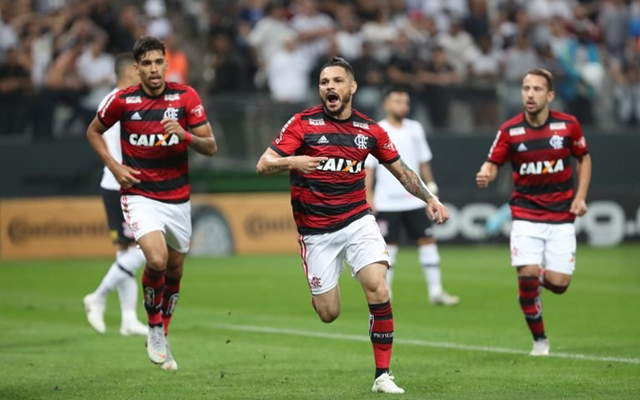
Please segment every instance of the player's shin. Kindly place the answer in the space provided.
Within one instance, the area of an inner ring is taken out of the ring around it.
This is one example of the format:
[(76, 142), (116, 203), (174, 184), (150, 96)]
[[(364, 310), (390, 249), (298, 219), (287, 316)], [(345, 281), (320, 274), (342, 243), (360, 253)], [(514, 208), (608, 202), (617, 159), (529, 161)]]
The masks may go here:
[(394, 324), (391, 303), (388, 301), (381, 304), (369, 304), (370, 318), (370, 328), (369, 333), (373, 348), (376, 367), (375, 377), (377, 378), (384, 373), (389, 373), (389, 368), (392, 351), (392, 347), (394, 334)]
[(163, 323), (161, 309), (165, 286), (165, 271), (157, 271), (152, 269), (147, 266), (144, 271), (142, 278), (142, 283), (144, 294), (144, 304), (148, 316), (149, 326), (159, 326)]
[(165, 334), (166, 336), (168, 333), (169, 326), (179, 298), (180, 282), (180, 278), (174, 278), (167, 276), (165, 280), (166, 284), (162, 302), (162, 320), (164, 328)]
[(530, 276), (521, 276), (518, 278), (519, 290), (519, 301), (521, 309), (525, 317), (528, 326), (535, 341), (546, 338), (542, 314), (542, 307), (541, 300), (539, 296), (540, 282), (538, 277)]

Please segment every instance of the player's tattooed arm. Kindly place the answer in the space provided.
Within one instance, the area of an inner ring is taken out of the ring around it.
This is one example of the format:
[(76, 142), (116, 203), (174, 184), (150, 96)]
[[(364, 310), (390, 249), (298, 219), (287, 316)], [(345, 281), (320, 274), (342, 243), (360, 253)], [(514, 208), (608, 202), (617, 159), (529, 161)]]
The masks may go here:
[(401, 159), (391, 164), (388, 164), (387, 167), (393, 175), (394, 175), (407, 191), (416, 197), (426, 202), (431, 199), (436, 198), (435, 194), (428, 189), (426, 185), (415, 171), (414, 171)]
[(398, 180), (408, 192), (427, 203), (427, 211), (430, 217), (438, 224), (444, 223), (449, 217), (449, 213), (447, 209), (431, 191), (427, 187), (415, 171), (414, 171), (400, 159), (390, 164), (385, 164), (385, 166)]

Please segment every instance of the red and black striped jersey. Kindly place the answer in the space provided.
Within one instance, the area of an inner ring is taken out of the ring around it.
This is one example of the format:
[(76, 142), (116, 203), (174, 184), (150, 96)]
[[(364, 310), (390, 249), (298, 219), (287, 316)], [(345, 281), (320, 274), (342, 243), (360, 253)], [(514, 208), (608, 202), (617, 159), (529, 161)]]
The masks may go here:
[(513, 169), (514, 190), (510, 202), (513, 219), (526, 220), (537, 222), (558, 223), (573, 222), (576, 218), (569, 211), (575, 194), (571, 156), (580, 157), (588, 153), (587, 144), (580, 125), (574, 116), (551, 110), (548, 120), (539, 127), (532, 127), (521, 114), (504, 123), (501, 127), (489, 152), (488, 161), (500, 165), (509, 160)]
[(269, 147), (282, 156), (303, 155), (329, 158), (312, 173), (304, 174), (294, 171), (290, 172), (291, 202), (295, 221), (301, 234), (318, 234), (336, 231), (367, 214), (371, 213), (366, 197), (364, 162), (370, 153), (382, 163), (392, 163), (400, 158), (395, 147), (384, 130), (374, 121), (355, 110), (347, 120), (336, 120), (324, 112), (323, 107), (319, 105), (294, 115), (284, 126), (279, 135)]
[(98, 112), (98, 118), (103, 125), (109, 127), (119, 121), (121, 122), (122, 163), (142, 172), (137, 177), (141, 182), (127, 189), (121, 188), (121, 194), (140, 195), (164, 202), (179, 203), (188, 201), (190, 197), (189, 170), (187, 152), (187, 144), (175, 134), (165, 134), (161, 120), (166, 117), (177, 120), (184, 130), (195, 128), (207, 123), (207, 117), (200, 98), (194, 89), (189, 86), (167, 81), (165, 89), (160, 95), (152, 97), (145, 93), (140, 85), (129, 87), (113, 94)]

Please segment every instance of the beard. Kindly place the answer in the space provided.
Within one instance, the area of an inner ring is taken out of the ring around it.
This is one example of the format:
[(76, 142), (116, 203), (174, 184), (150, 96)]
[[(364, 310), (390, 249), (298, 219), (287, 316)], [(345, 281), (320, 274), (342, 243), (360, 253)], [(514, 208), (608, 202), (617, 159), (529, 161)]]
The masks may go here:
[(323, 106), (325, 111), (328, 115), (332, 117), (336, 117), (340, 116), (345, 109), (351, 102), (352, 96), (350, 92), (347, 92), (343, 97), (339, 97), (340, 99), (341, 106), (337, 109), (333, 111), (328, 108), (328, 101), (325, 96), (323, 100)]

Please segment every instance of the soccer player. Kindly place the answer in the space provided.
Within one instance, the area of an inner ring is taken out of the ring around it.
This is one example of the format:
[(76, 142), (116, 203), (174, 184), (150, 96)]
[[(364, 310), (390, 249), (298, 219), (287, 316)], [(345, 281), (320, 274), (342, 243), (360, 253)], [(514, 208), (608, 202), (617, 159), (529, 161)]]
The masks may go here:
[(298, 228), (302, 261), (312, 298), (312, 304), (322, 322), (331, 323), (340, 315), (340, 295), (338, 280), (346, 262), (350, 265), (352, 274), (361, 284), (368, 304), (370, 315), (369, 333), (373, 346), (376, 370), (372, 392), (405, 393), (394, 382), (389, 370), (394, 332), (393, 314), (386, 280), (389, 258), (385, 243), (366, 200), (364, 161), (370, 153), (380, 160), (410, 193), (427, 203), (429, 216), (441, 224), (448, 219), (448, 211), (425, 185), (416, 173), (403, 162), (387, 134), (377, 123), (352, 108), (352, 97), (358, 88), (351, 65), (340, 57), (333, 57), (321, 70), (319, 78), (319, 94), (322, 104), (296, 114), (285, 124), (280, 133), (261, 157), (257, 165), (258, 174), (273, 174), (285, 171), (290, 171), (291, 201), (294, 218)]
[[(576, 217), (587, 213), (586, 198), (591, 176), (592, 164), (585, 139), (579, 123), (574, 116), (552, 110), (548, 107), (555, 96), (553, 75), (545, 69), (537, 68), (528, 72), (523, 79), (522, 89), (523, 113), (502, 124), (487, 159), (475, 177), (478, 188), (486, 188), (496, 177), (500, 166), (509, 160), (513, 168), (514, 189), (510, 202), (513, 223), (510, 238), (511, 262), (518, 272), (519, 303), (534, 340), (531, 356), (547, 356), (551, 347), (544, 328), (540, 295), (541, 286), (557, 294), (563, 294), (569, 286), (575, 266), (576, 241), (574, 223)], [(574, 189), (571, 155), (577, 159), (576, 168), (578, 179), (577, 189)]]
[[(409, 194), (387, 169), (382, 167), (375, 157), (370, 155), (365, 162), (366, 175), (367, 200), (376, 214), (377, 222), (388, 247), (391, 268), (387, 272), (387, 285), (391, 289), (401, 229), (405, 228), (410, 238), (418, 243), (419, 262), (422, 266), (428, 288), (429, 302), (437, 305), (452, 306), (459, 303), (459, 297), (448, 294), (442, 287), (439, 252), (433, 233), (432, 225), (422, 201)], [(406, 118), (410, 109), (410, 99), (407, 90), (393, 87), (387, 90), (384, 103), (385, 119), (378, 123), (388, 134), (405, 163), (415, 171), (419, 171), (428, 188), (436, 195), (438, 191), (429, 162), (433, 158), (423, 129), (420, 122)]]
[[(198, 94), (190, 86), (164, 81), (167, 68), (164, 43), (155, 37), (145, 36), (136, 42), (133, 49), (134, 65), (141, 84), (117, 92), (111, 96), (88, 127), (87, 136), (92, 146), (121, 186), (121, 203), (123, 214), (146, 258), (146, 265), (142, 279), (145, 306), (148, 316), (147, 352), (151, 361), (170, 371), (178, 368), (172, 356), (166, 335), (177, 303), (185, 256), (189, 248), (191, 235), (190, 192), (187, 148), (191, 148), (201, 154), (212, 155), (217, 151), (217, 144)], [(109, 153), (101, 134), (117, 122), (121, 124), (122, 163), (117, 162)]]
[[(111, 171), (105, 166), (100, 184), (112, 240), (118, 247), (115, 260), (95, 291), (84, 297), (83, 302), (89, 324), (99, 333), (105, 333), (106, 329), (104, 318), (107, 296), (112, 290), (117, 289), (121, 308), (121, 325), (120, 332), (122, 336), (139, 335), (147, 335), (148, 331), (147, 327), (138, 320), (136, 309), (137, 304), (138, 288), (135, 276), (138, 268), (145, 263), (144, 253), (137, 247), (131, 231), (124, 218), (120, 204), (120, 186)], [(116, 56), (115, 63), (115, 71), (117, 79), (117, 87), (103, 99), (98, 108), (102, 108), (108, 99), (115, 93), (139, 82), (133, 66), (134, 62), (133, 56), (127, 52)], [(104, 132), (103, 137), (112, 158), (118, 162), (122, 162), (120, 138), (120, 125), (118, 121), (110, 128)]]

